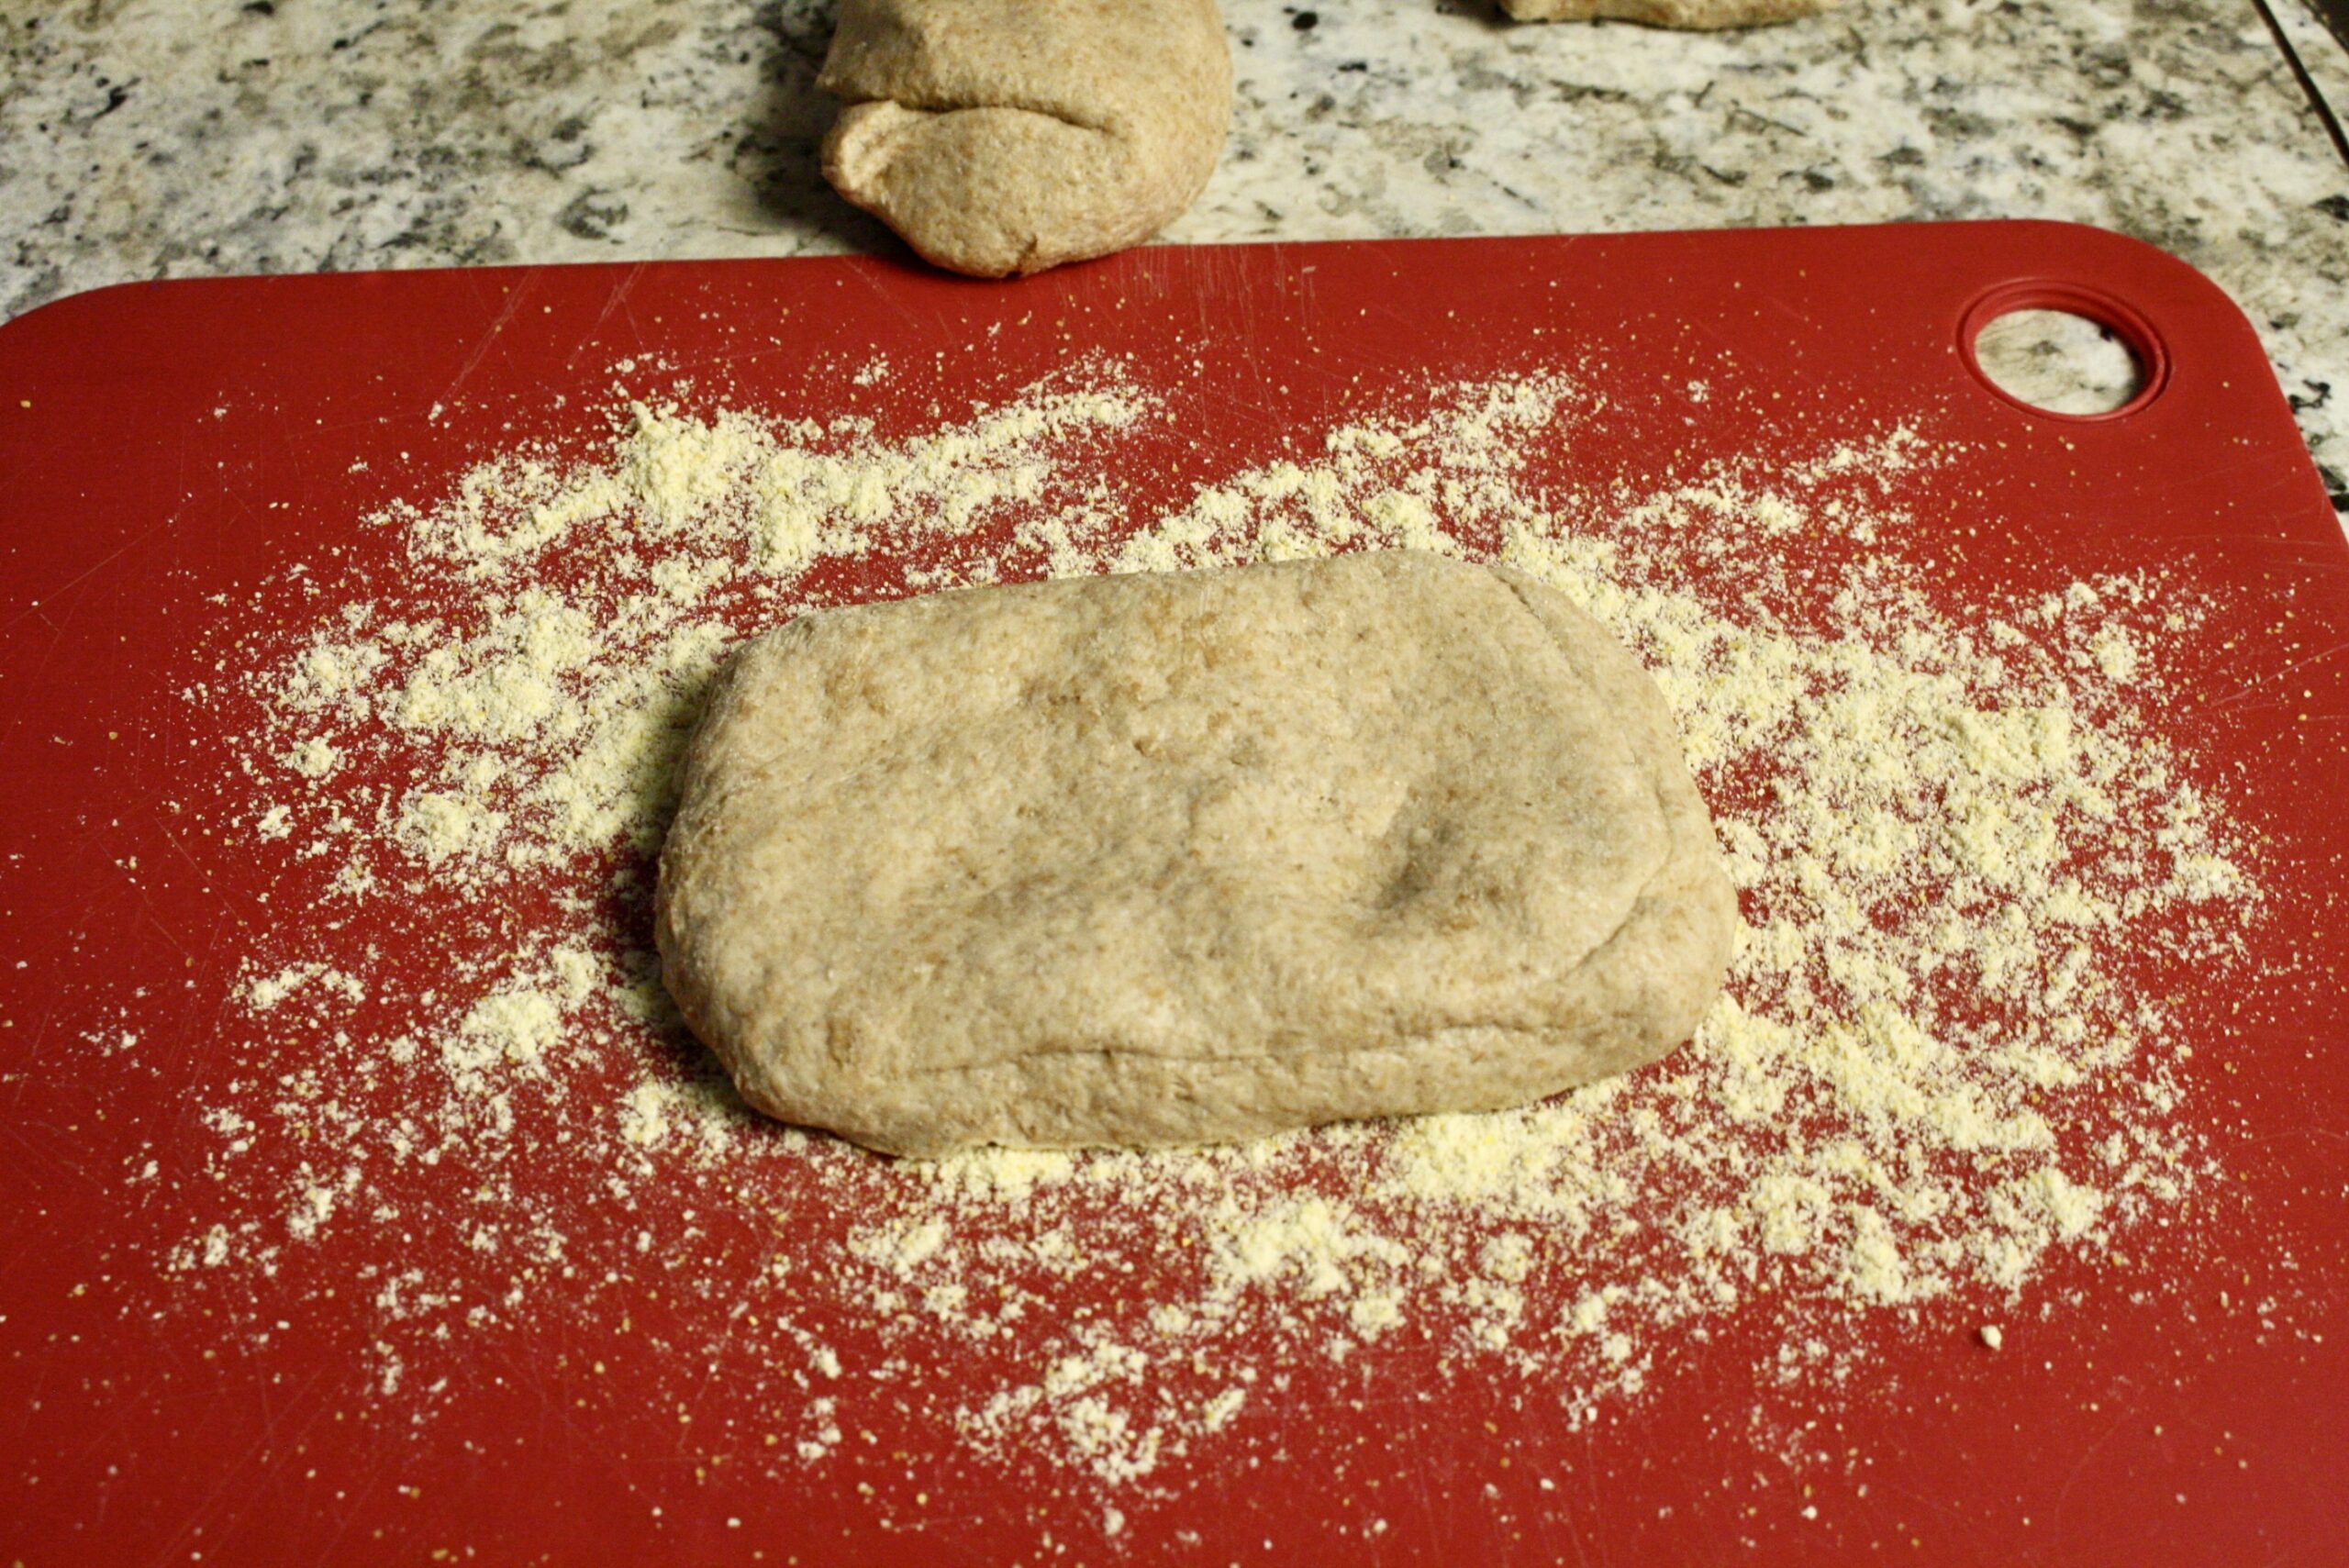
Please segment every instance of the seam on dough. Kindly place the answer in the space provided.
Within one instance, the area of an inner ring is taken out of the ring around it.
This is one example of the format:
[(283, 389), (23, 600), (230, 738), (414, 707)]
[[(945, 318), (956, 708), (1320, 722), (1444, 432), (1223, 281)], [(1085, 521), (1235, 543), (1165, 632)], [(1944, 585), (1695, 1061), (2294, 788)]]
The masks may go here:
[[(1692, 848), (1717, 855), (1720, 848), (1709, 813), (1701, 818), (1701, 832), (1696, 823), (1683, 821), (1684, 814), (1673, 808), (1658, 769), (1643, 767), (1642, 771), (1653, 795), (1671, 846), (1657, 874), (1679, 862)], [(1546, 635), (1550, 630), (1526, 596), (1522, 584), (1507, 575), (1497, 574), (1517, 598), (1522, 609), (1533, 617)], [(1680, 755), (1684, 743), (1667, 706), (1661, 735), (1675, 748), (1675, 755)], [(1572, 653), (1553, 637), (1563, 657), (1575, 665), (1578, 673), (1586, 673)], [(1652, 679), (1641, 664), (1642, 678)], [(1653, 877), (1642, 886), (1643, 890), (1656, 880)], [(1627, 648), (1627, 656), (1639, 662)]]
[[(1025, 1063), (1081, 1056), (1174, 1063), (1211, 1070), (1228, 1065), (1276, 1062), (1287, 1063), (1381, 1053), (1409, 1054), (1442, 1035), (1463, 1030), (1486, 1030), (1515, 1037), (1539, 1037), (1553, 1031), (1513, 1022), (1472, 1019), (1444, 1023), (1434, 1029), (1404, 1032), (1376, 1045), (1314, 1047), (1297, 1051), (1263, 1051), (1201, 1057), (1098, 1045), (1076, 1045), (1023, 1051), (1019, 1055), (931, 1067), (907, 1064), (895, 1069), (905, 1077), (926, 1080), (1016, 1068)], [(1560, 976), (1567, 984), (1606, 957), (1629, 929), (1653, 909), (1679, 902), (1656, 887), (1680, 868), (1679, 856), (1671, 854), (1642, 885), (1621, 920)]]
[[(1666, 850), (1653, 871), (1644, 878), (1621, 920), (1609, 933), (1576, 960), (1570, 972), (1577, 973), (1611, 946), (1648, 903), (1651, 890), (1678, 864), (1683, 850), (1673, 810), (1657, 767), (1642, 762), (1638, 747), (1629, 751), (1666, 834)], [(1600, 689), (1588, 670), (1532, 606), (1520, 584), (1497, 572), (1494, 574), (1508, 591), (1523, 614), (1531, 619), (1538, 630), (1591, 690)], [(1667, 728), (1664, 737), (1676, 748), (1679, 744), (1677, 734)], [(1642, 680), (1650, 679), (1643, 666), (1638, 666)]]
[[(1385, 1043), (1372, 1046), (1328, 1046), (1282, 1051), (1264, 1051), (1201, 1057), (1103, 1045), (1079, 1045), (1024, 1051), (1020, 1054), (933, 1067), (908, 1065), (896, 1069), (907, 1077), (930, 1079), (1010, 1067), (1024, 1062), (1078, 1056), (1097, 1056), (1109, 1059), (1178, 1062), (1203, 1066), (1277, 1061), (1286, 1062), (1359, 1055), (1382, 1051), (1406, 1051), (1440, 1035), (1462, 1029), (1487, 1029), (1516, 1036), (1539, 1036), (1545, 1030), (1516, 1023), (1470, 1019), (1444, 1023), (1434, 1029), (1399, 1032)], [(1676, 868), (1677, 857), (1669, 854), (1642, 884), (1620, 922), (1563, 971), (1558, 983), (1569, 984), (1609, 952), (1647, 909), (1664, 900), (1654, 893), (1655, 886)]]
[(886, 104), (909, 113), (940, 117), (957, 113), (993, 110), (1023, 113), (1052, 120), (1076, 129), (1119, 139), (1121, 134), (1112, 122), (1089, 120), (1081, 115), (1040, 103), (940, 101), (934, 103), (882, 95), (844, 99), (846, 106), (852, 107), (873, 104)]
[(1027, 1051), (1017, 1057), (996, 1057), (976, 1062), (936, 1067), (908, 1066), (898, 1070), (905, 1077), (929, 1079), (1016, 1067), (1031, 1062), (1082, 1057), (1170, 1063), (1209, 1071), (1230, 1065), (1275, 1062), (1288, 1063), (1323, 1059), (1383, 1054), (1408, 1054), (1441, 1035), (1464, 1030), (1486, 1030), (1515, 1037), (1536, 1037), (1548, 1031), (1520, 1024), (1470, 1020), (1445, 1024), (1437, 1029), (1399, 1035), (1375, 1045), (1351, 1047), (1319, 1047), (1289, 1051), (1259, 1051), (1203, 1057), (1098, 1046), (1069, 1046)]
[[(1655, 873), (1645, 881), (1624, 921), (1608, 940), (1575, 967), (1577, 973), (1603, 954), (1623, 929), (1653, 904), (1694, 904), (1697, 888), (1685, 885), (1690, 859), (1718, 857), (1720, 845), (1699, 793), (1698, 814), (1692, 817), (1674, 807), (1660, 766), (1642, 768), (1667, 834), (1667, 851)], [(1677, 725), (1659, 694), (1658, 704), (1663, 709), (1660, 737), (1674, 749), (1672, 755), (1686, 768)], [(1501, 577), (1526, 613), (1542, 621), (1520, 584), (1506, 574)], [(1658, 883), (1671, 877), (1678, 896), (1666, 899), (1653, 893)], [(1735, 926), (1742, 918), (1733, 887), (1730, 893), (1733, 951)], [(1642, 680), (1652, 680), (1643, 664), (1627, 648), (1626, 654), (1639, 669)], [(1559, 641), (1560, 653), (1581, 673), (1584, 668)]]

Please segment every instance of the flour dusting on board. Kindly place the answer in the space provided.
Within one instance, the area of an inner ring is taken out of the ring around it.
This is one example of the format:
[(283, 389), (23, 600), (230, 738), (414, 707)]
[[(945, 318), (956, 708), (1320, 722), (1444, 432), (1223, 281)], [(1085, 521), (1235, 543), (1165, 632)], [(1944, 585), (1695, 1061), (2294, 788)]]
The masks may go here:
[[(1600, 417), (1570, 380), (1544, 374), (1446, 387), (1319, 435), (1308, 455), (1217, 478), (1145, 523), (1121, 483), (1123, 446), (1171, 411), (1098, 366), (907, 439), (862, 424), (630, 407), (592, 458), (517, 451), (374, 519), (404, 540), (405, 577), (331, 584), (309, 628), (222, 651), (268, 715), (250, 744), (250, 845), (317, 897), (317, 914), (249, 954), (234, 1006), (263, 1071), (219, 1088), (211, 1175), (172, 1266), (262, 1329), (294, 1277), (373, 1303), (375, 1398), (424, 1420), (481, 1345), (602, 1342), (674, 1360), (680, 1388), (718, 1370), (762, 1384), (765, 1425), (694, 1438), (745, 1465), (822, 1467), (881, 1403), (984, 1452), (1119, 1491), (1247, 1434), (1306, 1365), (1358, 1362), (1511, 1379), (1575, 1425), (1657, 1391), (1676, 1351), (1767, 1312), (1770, 1379), (1805, 1385), (1855, 1376), (1865, 1334), (1951, 1295), (1998, 1297), (2017, 1322), (2051, 1259), (2121, 1260), (2214, 1173), (2178, 1110), (2185, 1026), (2145, 974), (2227, 962), (2261, 905), (2253, 860), (2163, 735), (2165, 654), (2196, 636), (2208, 607), (2153, 576), (2073, 582), (1955, 616), (1924, 593), (1940, 520), (1903, 512), (1900, 475), (1949, 458), (1900, 427), (1765, 473), (1715, 470), (1654, 492), (1544, 493), (1520, 458)], [(1141, 1155), (988, 1151), (931, 1163), (893, 1162), (750, 1115), (676, 1022), (650, 950), (647, 906), (678, 752), (709, 675), (740, 635), (876, 580), (896, 594), (1050, 574), (1181, 568), (1400, 546), (1509, 562), (1568, 592), (1626, 639), (1661, 682), (1718, 823), (1748, 927), (1727, 993), (1692, 1044), (1656, 1067), (1525, 1110), (1323, 1129), (1236, 1149)], [(674, 1310), (660, 1344), (609, 1306), (651, 1280)]]

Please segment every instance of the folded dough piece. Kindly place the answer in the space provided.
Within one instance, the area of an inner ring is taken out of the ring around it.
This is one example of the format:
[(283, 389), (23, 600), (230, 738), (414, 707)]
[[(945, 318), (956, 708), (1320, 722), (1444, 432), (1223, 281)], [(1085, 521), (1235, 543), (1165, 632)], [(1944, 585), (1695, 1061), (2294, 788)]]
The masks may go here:
[(1235, 1140), (1333, 1119), (1514, 1106), (1656, 1059), (1689, 1035), (1719, 987), (1736, 929), (1734, 899), (1659, 692), (1630, 655), (1560, 595), (1509, 572), (1391, 552), (1315, 562), (979, 589), (807, 615), (747, 646), (730, 664), (687, 751), (681, 808), (662, 854), (655, 925), (670, 992), (754, 1106), (888, 1151), (931, 1155), (974, 1144), (1152, 1146)]
[(1575, 20), (1603, 18), (1625, 19), (1660, 27), (1691, 29), (1720, 29), (1776, 23), (1811, 16), (1832, 7), (1840, 0), (1500, 0), (1504, 10), (1514, 19), (1526, 21)]
[(1233, 73), (1213, 0), (846, 0), (818, 85), (849, 104), (824, 144), (825, 175), (845, 198), (880, 217), (931, 262), (981, 277), (1022, 273), (1122, 249), (1145, 239), (1183, 210), (1204, 186), (1221, 150), (1231, 111)]

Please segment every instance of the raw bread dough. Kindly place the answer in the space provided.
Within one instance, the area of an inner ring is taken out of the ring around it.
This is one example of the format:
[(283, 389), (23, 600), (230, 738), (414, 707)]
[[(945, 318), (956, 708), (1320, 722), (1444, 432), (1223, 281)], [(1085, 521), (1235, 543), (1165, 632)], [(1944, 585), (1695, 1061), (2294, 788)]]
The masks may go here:
[(1840, 0), (1500, 0), (1504, 10), (1514, 19), (1531, 21), (1617, 18), (1669, 28), (1695, 29), (1718, 29), (1776, 23), (1815, 15), (1836, 5)]
[(1230, 53), (1211, 0), (846, 0), (818, 85), (849, 103), (824, 146), (825, 174), (845, 198), (880, 217), (931, 262), (981, 277), (1022, 273), (1122, 249), (1145, 239), (1184, 209), (1204, 186), (1222, 147), (1233, 101)]
[(662, 856), (657, 927), (668, 986), (758, 1108), (890, 1151), (932, 1155), (972, 1144), (1152, 1146), (1234, 1140), (1333, 1119), (1517, 1105), (1656, 1059), (1688, 1035), (1719, 987), (1736, 928), (1735, 902), (1659, 693), (1630, 655), (1561, 595), (1513, 573), (1406, 552), (1319, 562), (978, 589), (809, 614), (748, 645), (726, 671), (685, 759), (683, 804)]

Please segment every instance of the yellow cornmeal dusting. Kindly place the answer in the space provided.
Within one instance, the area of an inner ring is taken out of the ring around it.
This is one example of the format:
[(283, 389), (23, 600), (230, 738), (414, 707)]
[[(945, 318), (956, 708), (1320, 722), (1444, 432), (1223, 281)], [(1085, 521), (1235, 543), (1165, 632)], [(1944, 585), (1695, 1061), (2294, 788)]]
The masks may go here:
[[(1119, 484), (1119, 441), (1169, 410), (1100, 371), (906, 440), (862, 426), (633, 409), (602, 457), (566, 464), (523, 453), (476, 469), (449, 497), (391, 509), (426, 591), (351, 606), (265, 658), (266, 852), (321, 861), (331, 920), (245, 997), (317, 1031), (367, 987), (377, 922), (419, 896), (550, 888), (551, 903), (518, 951), (458, 944), (399, 1039), (340, 1037), (351, 1072), (294, 1083), (271, 1114), (353, 1151), (353, 1165), (286, 1192), (224, 1188), (250, 1209), (193, 1230), (180, 1259), (215, 1270), (284, 1244), (341, 1248), (404, 1284), (384, 1313), (383, 1386), (445, 1354), (430, 1329), (526, 1335), (552, 1291), (591, 1302), (619, 1262), (576, 1257), (581, 1218), (623, 1220), (648, 1260), (685, 1250), (709, 1217), (669, 1218), (664, 1189), (690, 1189), (759, 1226), (773, 1191), (839, 1213), (846, 1247), (792, 1248), (707, 1308), (729, 1342), (754, 1346), (804, 1405), (776, 1454), (825, 1463), (859, 1400), (898, 1399), (985, 1450), (1049, 1458), (1105, 1485), (1141, 1485), (1166, 1462), (1246, 1431), (1254, 1394), (1300, 1358), (1422, 1355), (1441, 1365), (1506, 1367), (1578, 1423), (1653, 1385), (1659, 1354), (1765, 1299), (1801, 1322), (1768, 1370), (1784, 1380), (1846, 1377), (1867, 1317), (1961, 1292), (2023, 1294), (2052, 1251), (2121, 1256), (2210, 1174), (2177, 1116), (2181, 1020), (2121, 978), (2123, 964), (2224, 962), (2260, 901), (2243, 853), (2164, 734), (2163, 649), (2194, 636), (2206, 608), (2154, 577), (2102, 579), (1956, 613), (1928, 595), (1933, 542), (1899, 504), (1903, 475), (1948, 457), (1897, 428), (1765, 474), (1720, 471), (1655, 494), (1546, 495), (1525, 480), (1520, 452), (1574, 439), (1591, 406), (1558, 376), (1456, 386), (1320, 436), (1317, 453), (1222, 477), (1144, 527)], [(1689, 1046), (1653, 1070), (1517, 1111), (1323, 1129), (1241, 1148), (1149, 1155), (987, 1151), (929, 1165), (896, 1162), (751, 1117), (680, 1036), (650, 955), (634, 948), (679, 749), (707, 677), (743, 628), (826, 602), (825, 563), (859, 559), (906, 592), (1026, 576), (1234, 563), (1405, 547), (1508, 562), (1572, 594), (1636, 649), (1664, 690), (1709, 801), (1749, 924), (1727, 993)], [(398, 1273), (402, 1167), (447, 1152), (480, 1171), (463, 1278)], [(562, 1118), (571, 1212), (534, 1184), (529, 1112)], [(413, 1108), (388, 1120), (357, 1095), (393, 1072)], [(827, 1334), (881, 1347), (850, 1379)], [(1079, 1283), (1120, 1281), (1107, 1309), (1070, 1307)]]

